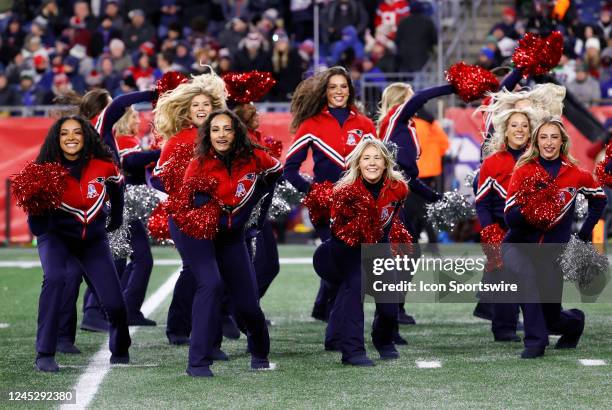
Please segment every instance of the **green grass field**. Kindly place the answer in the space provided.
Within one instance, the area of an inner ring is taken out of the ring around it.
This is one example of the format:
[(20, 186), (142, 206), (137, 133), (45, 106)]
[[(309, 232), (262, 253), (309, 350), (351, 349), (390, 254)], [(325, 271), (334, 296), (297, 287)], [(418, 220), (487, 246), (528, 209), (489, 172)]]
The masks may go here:
[[(391, 362), (376, 361), (375, 368), (353, 368), (341, 365), (339, 354), (323, 351), (324, 324), (310, 319), (310, 311), (319, 281), (309, 265), (283, 265), (279, 276), (262, 302), (266, 316), (275, 323), (271, 330), (271, 360), (279, 365), (276, 372), (249, 372), (249, 357), (245, 352), (246, 339), (242, 336), (238, 341), (224, 341), (223, 348), (231, 357), (231, 361), (216, 363), (212, 368), (216, 377), (212, 379), (192, 379), (185, 374), (188, 347), (169, 346), (164, 333), (169, 299), (161, 304), (151, 317), (158, 321), (157, 328), (140, 328), (133, 338), (131, 366), (112, 367), (89, 407), (99, 408), (467, 408), (611, 408), (612, 401), (612, 305), (602, 304), (581, 305), (587, 316), (585, 335), (576, 351), (547, 350), (545, 358), (527, 361), (518, 358), (522, 345), (493, 343), (488, 323), (471, 316), (473, 304), (409, 304), (408, 308), (419, 324), (401, 327), (401, 334), (410, 341), (408, 346), (400, 347), (401, 359)], [(0, 268), (0, 408), (22, 406), (47, 408), (56, 407), (57, 403), (17, 403), (8, 401), (9, 391), (65, 391), (71, 389), (105, 339), (105, 335), (78, 331), (77, 346), (84, 352), (80, 355), (58, 354), (57, 360), (61, 367), (60, 374), (41, 374), (33, 370), (37, 304), (42, 276), (40, 268)], [(0, 249), (0, 261), (37, 260), (35, 249)], [(178, 266), (157, 266), (152, 276), (148, 293), (153, 292), (176, 270)], [(285, 246), (280, 249), (281, 257), (303, 257), (312, 255), (312, 247)], [(176, 252), (167, 248), (157, 248), (154, 253), (156, 259), (177, 258)], [(598, 359), (606, 361), (603, 366), (583, 366), (579, 359)], [(419, 368), (416, 361), (440, 361), (440, 368)], [(373, 305), (366, 305), (366, 333), (371, 322)], [(372, 346), (367, 344), (370, 357), (379, 359)]]

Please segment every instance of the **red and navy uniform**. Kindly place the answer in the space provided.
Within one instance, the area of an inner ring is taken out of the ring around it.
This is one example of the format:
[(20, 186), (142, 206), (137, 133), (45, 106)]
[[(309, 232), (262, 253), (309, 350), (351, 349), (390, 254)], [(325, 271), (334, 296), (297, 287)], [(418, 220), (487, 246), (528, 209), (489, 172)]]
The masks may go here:
[(417, 161), (420, 155), (420, 148), (416, 134), (416, 130), (411, 119), (421, 107), (431, 99), (445, 95), (453, 94), (454, 90), (453, 87), (448, 85), (430, 88), (420, 91), (412, 96), (408, 101), (392, 108), (382, 120), (379, 132), (379, 137), (385, 142), (390, 141), (397, 145), (398, 150), (397, 155), (397, 162), (403, 172), (408, 179), (408, 183), (411, 191), (424, 197), (429, 202), (433, 202), (441, 198), (440, 194), (434, 191), (417, 178), (419, 173)]
[(170, 166), (176, 166), (176, 164), (172, 164), (169, 162), (176, 148), (180, 144), (186, 144), (195, 148), (195, 143), (197, 136), (198, 128), (194, 126), (190, 126), (183, 129), (171, 138), (165, 142), (160, 154), (160, 156), (154, 169), (150, 182), (154, 188), (172, 195), (172, 193), (167, 191), (165, 187), (164, 187), (160, 177), (165, 167)]
[(138, 185), (145, 184), (145, 169), (148, 164), (157, 162), (160, 156), (161, 150), (150, 150), (146, 151), (142, 149), (139, 138), (131, 135), (116, 136), (116, 140), (119, 151), (120, 163), (127, 185)]
[(371, 120), (353, 108), (350, 109), (348, 117), (341, 126), (328, 107), (325, 107), (320, 113), (304, 121), (297, 130), (291, 146), (287, 152), (284, 169), (284, 177), (297, 189), (301, 192), (307, 192), (311, 185), (299, 174), (300, 166), (307, 158), (308, 150), (312, 149), (314, 164), (314, 177), (313, 182), (317, 183), (325, 181), (336, 182), (347, 167), (347, 158), (359, 142), (363, 139), (376, 137), (375, 127)]
[[(192, 326), (188, 371), (196, 374), (199, 368), (207, 368), (212, 363), (211, 356), (218, 334), (222, 288), (225, 284), (236, 313), (243, 322), (250, 336), (252, 361), (267, 360), (269, 349), (269, 337), (264, 315), (260, 308), (255, 273), (246, 248), (244, 232), (245, 225), (253, 209), (268, 187), (274, 185), (282, 170), (280, 162), (260, 149), (255, 149), (251, 157), (230, 160), (212, 152), (199, 159), (193, 159), (186, 170), (185, 179), (211, 176), (220, 182), (213, 195), (222, 202), (224, 209), (220, 222), (220, 231), (213, 240), (197, 240), (184, 233), (170, 219), (170, 228), (173, 238), (178, 238), (177, 247), (183, 260), (191, 267), (196, 283), (193, 305)], [(194, 201), (197, 207), (211, 199), (209, 195), (196, 192)]]
[(68, 169), (71, 175), (67, 176), (66, 187), (60, 207), (46, 215), (29, 217), (28, 221), (33, 233), (38, 236), (37, 245), (44, 274), (43, 284), (39, 302), (39, 308), (37, 342), (37, 352), (44, 354), (55, 354), (63, 305), (68, 285), (76, 281), (72, 278), (74, 264), (68, 261), (76, 260), (83, 270), (86, 280), (99, 299), (110, 321), (110, 335), (109, 346), (112, 353), (119, 356), (126, 356), (131, 342), (128, 330), (126, 308), (123, 300), (119, 281), (113, 262), (106, 232), (106, 221), (107, 211), (104, 206), (105, 200), (109, 199), (112, 207), (109, 229), (115, 229), (121, 225), (123, 206), (122, 177), (113, 163), (98, 159), (91, 159), (83, 166), (77, 161), (62, 160), (62, 164)]
[(116, 97), (112, 102), (99, 113), (89, 120), (103, 140), (110, 148), (117, 162), (119, 162), (119, 151), (113, 133), (113, 125), (124, 115), (127, 108), (134, 104), (142, 102), (153, 101), (156, 95), (156, 91), (144, 91), (140, 92), (133, 92)]
[[(335, 320), (340, 323), (336, 334), (327, 334), (326, 347), (340, 348), (342, 355), (342, 361), (349, 363), (362, 359), (366, 354), (364, 340), (364, 315), (361, 294), (362, 287), (360, 246), (350, 247), (334, 236), (322, 243), (315, 252), (313, 259), (316, 272), (324, 279), (340, 286), (334, 307)], [(376, 184), (369, 184), (360, 178), (354, 183), (370, 192), (375, 201), (384, 235), (379, 239), (379, 243), (387, 242), (393, 219), (401, 207), (408, 193), (407, 185), (402, 182), (392, 182), (384, 178)], [(396, 352), (393, 343), (393, 336), (397, 329), (398, 303), (377, 303), (373, 325), (372, 338), (375, 348), (382, 354)], [(342, 204), (338, 204), (331, 209), (332, 227), (334, 223), (334, 218)]]
[(499, 151), (486, 158), (483, 162), (479, 172), (478, 185), (475, 200), (475, 205), (481, 228), (497, 223), (504, 229), (507, 229), (504, 218), (504, 211), (507, 192), (512, 174), (517, 160), (524, 151), (524, 149), (514, 150), (510, 147), (505, 150)]
[[(481, 227), (483, 228), (496, 223), (503, 229), (507, 229), (504, 218), (504, 210), (507, 191), (516, 161), (524, 151), (524, 149), (515, 150), (508, 147), (507, 150), (498, 151), (485, 159), (480, 169), (475, 202), (476, 210)], [(518, 304), (508, 303), (494, 303), (500, 301), (493, 301), (489, 303), (485, 300), (480, 300), (477, 305), (475, 311), (486, 314), (491, 315), (491, 328), (496, 340), (507, 340), (515, 337), (518, 318)], [(483, 283), (491, 283), (499, 280), (499, 272), (486, 270), (483, 274)]]
[[(355, 107), (333, 108), (325, 107), (320, 113), (304, 121), (297, 130), (291, 146), (287, 152), (283, 177), (301, 192), (308, 192), (310, 185), (299, 173), (301, 165), (307, 158), (308, 150), (312, 149), (314, 164), (313, 170), (315, 183), (327, 181), (335, 183), (347, 167), (347, 158), (359, 142), (364, 138), (376, 138), (376, 130), (371, 120), (357, 111)], [(332, 313), (335, 297), (336, 289), (322, 280), (315, 301), (313, 309), (313, 316), (327, 319)], [(315, 226), (316, 233), (323, 242), (330, 238), (329, 225), (325, 223)], [(330, 319), (327, 327), (335, 328), (334, 321)]]
[[(588, 200), (588, 214), (578, 235), (583, 241), (589, 238), (593, 228), (602, 214), (607, 201), (605, 193), (591, 174), (581, 169), (564, 158), (560, 157), (551, 161), (539, 158), (516, 169), (511, 179), (506, 202), (505, 216), (509, 231), (504, 240), (505, 244), (502, 248), (504, 267), (516, 277), (523, 293), (521, 307), (523, 311), (525, 334), (524, 341), (525, 347), (543, 352), (548, 343), (548, 334), (562, 334), (558, 343), (565, 339), (577, 341), (584, 327), (584, 313), (577, 309), (563, 310), (560, 302), (562, 294), (563, 284), (558, 261), (560, 250), (541, 252), (534, 252), (534, 246), (528, 247), (514, 244), (525, 243), (539, 243), (560, 244), (569, 242), (576, 197), (581, 192)], [(525, 179), (535, 172), (537, 168), (543, 169), (553, 178), (560, 188), (564, 204), (561, 212), (548, 230), (543, 231), (529, 224), (521, 214), (520, 206), (516, 204), (516, 195)], [(539, 303), (544, 288), (547, 295), (553, 296), (556, 303)]]
[[(567, 243), (570, 238), (576, 197), (580, 192), (588, 199), (588, 214), (578, 235), (583, 240), (588, 240), (593, 229), (605, 209), (607, 198), (603, 190), (592, 174), (571, 163), (565, 158), (559, 157), (556, 161), (547, 161), (541, 158), (524, 165), (514, 171), (509, 187), (505, 209), (505, 216), (509, 231), (504, 242), (527, 243)], [(520, 208), (516, 203), (516, 194), (525, 178), (534, 173), (536, 168), (543, 168), (552, 176), (562, 192), (564, 204), (561, 214), (557, 217), (551, 227), (546, 231), (542, 231), (528, 224), (520, 213)]]

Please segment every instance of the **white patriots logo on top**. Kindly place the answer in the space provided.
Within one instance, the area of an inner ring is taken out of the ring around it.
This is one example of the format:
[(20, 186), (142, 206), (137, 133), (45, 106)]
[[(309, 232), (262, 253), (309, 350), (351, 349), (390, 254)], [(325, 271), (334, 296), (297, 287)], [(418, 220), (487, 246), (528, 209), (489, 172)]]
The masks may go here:
[(349, 131), (348, 132), (346, 145), (354, 146), (357, 145), (360, 141), (362, 137), (363, 133), (363, 131), (359, 129), (353, 129)]
[(249, 173), (242, 177), (239, 181), (239, 182), (237, 186), (235, 195), (237, 198), (241, 198), (245, 196), (248, 190), (250, 189), (256, 178), (256, 174), (254, 173)]
[(88, 182), (87, 191), (87, 195), (85, 196), (89, 199), (98, 197), (100, 194), (101, 190), (101, 188), (99, 192), (95, 185), (103, 185), (104, 183), (104, 178), (100, 177), (98, 177)]

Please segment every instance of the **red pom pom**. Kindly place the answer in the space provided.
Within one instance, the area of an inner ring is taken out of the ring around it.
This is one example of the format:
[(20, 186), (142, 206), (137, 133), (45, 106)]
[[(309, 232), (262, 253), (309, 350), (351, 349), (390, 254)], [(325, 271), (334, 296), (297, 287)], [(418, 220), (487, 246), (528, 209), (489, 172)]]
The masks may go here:
[(547, 230), (550, 226), (560, 214), (564, 204), (559, 187), (548, 173), (540, 167), (536, 167), (536, 171), (524, 180), (516, 195), (516, 202), (521, 208), (521, 213), (529, 223), (542, 230)]
[(487, 257), (487, 264), (485, 268), (488, 272), (489, 271), (501, 268), (503, 264), (501, 254), (501, 244), (505, 236), (506, 232), (505, 230), (501, 228), (499, 224), (492, 224), (482, 229), (481, 234), (481, 242), (484, 252)]
[(389, 241), (391, 244), (391, 249), (394, 255), (412, 254), (413, 250), (413, 238), (402, 222), (401, 222), (397, 216), (395, 216), (392, 223), (391, 229), (389, 235)]
[(611, 141), (606, 144), (605, 154), (606, 160), (612, 159), (612, 141)]
[(224, 75), (223, 79), (225, 83), (228, 94), (228, 100), (241, 104), (246, 104), (260, 100), (263, 96), (269, 92), (276, 83), (270, 72), (260, 72), (255, 70), (250, 72), (242, 73), (229, 73)]
[[(215, 197), (216, 190), (218, 185), (218, 180), (211, 177), (192, 177), (187, 180), (180, 189), (177, 195), (170, 197), (169, 202), (168, 209), (174, 221), (179, 229), (184, 233), (196, 239), (213, 239), (218, 231), (220, 215), (221, 215), (221, 204)], [(203, 193), (208, 194), (211, 198), (207, 203), (197, 209), (194, 205), (194, 197), (195, 193)]]
[(157, 206), (152, 212), (148, 220), (148, 229), (151, 237), (158, 241), (162, 241), (170, 239), (170, 234), (168, 222), (168, 213), (166, 208), (167, 202), (160, 202)]
[(329, 220), (331, 215), (330, 213), (332, 200), (333, 184), (329, 181), (325, 181), (320, 183), (313, 183), (309, 192), (302, 201), (303, 205), (308, 208), (311, 221), (315, 225), (322, 223), (327, 223)]
[(597, 164), (595, 169), (595, 173), (596, 177), (600, 184), (612, 187), (612, 175), (606, 172), (606, 165), (609, 164), (610, 158), (606, 158)]
[(560, 32), (556, 31), (544, 38), (532, 33), (528, 33), (519, 41), (519, 45), (515, 50), (512, 59), (515, 65), (523, 70), (523, 76), (526, 77), (545, 74), (552, 69), (557, 66), (563, 53), (563, 37)]
[(160, 176), (166, 192), (171, 195), (178, 191), (183, 184), (184, 175), (190, 161), (193, 157), (194, 149), (194, 144), (181, 143), (176, 145), (172, 154), (166, 163)]
[(69, 173), (60, 163), (45, 163), (41, 164), (30, 162), (17, 174), (12, 177), (12, 182), (11, 187), (13, 197), (17, 200), (17, 205), (30, 215), (40, 215), (48, 211), (59, 207), (66, 187), (66, 179)]
[[(172, 71), (163, 74), (163, 75), (156, 83), (156, 89), (158, 98), (168, 91), (172, 91), (182, 83), (186, 83), (190, 80), (186, 75), (180, 72)], [(153, 109), (156, 106), (157, 100), (152, 101)]]
[(282, 154), (283, 146), (282, 142), (278, 140), (277, 140), (270, 136), (266, 136), (263, 140), (265, 147), (269, 149), (270, 155), (278, 159), (280, 159)]
[(332, 212), (334, 218), (331, 229), (335, 236), (350, 246), (356, 246), (362, 243), (377, 243), (383, 234), (380, 218), (376, 204), (370, 193), (362, 186), (358, 184), (353, 184), (342, 188), (334, 192), (332, 203)]
[(491, 91), (496, 91), (499, 87), (499, 82), (495, 76), (489, 71), (481, 67), (473, 65), (468, 65), (463, 62), (460, 62), (451, 66), (448, 70), (446, 76), (447, 81), (455, 88), (456, 92), (463, 101), (468, 102), (476, 100), (483, 97), (486, 92)]

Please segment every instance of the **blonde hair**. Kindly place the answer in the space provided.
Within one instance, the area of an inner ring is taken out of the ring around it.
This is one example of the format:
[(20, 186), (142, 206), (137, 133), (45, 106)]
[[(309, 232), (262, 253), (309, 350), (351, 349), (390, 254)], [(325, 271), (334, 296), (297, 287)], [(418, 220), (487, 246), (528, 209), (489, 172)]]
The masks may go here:
[(414, 94), (414, 92), (411, 85), (406, 83), (397, 82), (391, 84), (384, 89), (379, 106), (377, 124), (377, 130), (379, 132), (382, 121), (390, 110), (395, 106), (404, 102), (407, 98), (411, 98)]
[(485, 158), (497, 152), (507, 149), (507, 137), (506, 133), (508, 128), (510, 118), (515, 114), (522, 114), (526, 116), (529, 126), (529, 132), (530, 134), (535, 122), (535, 113), (531, 108), (519, 109), (514, 108), (505, 111), (494, 113), (492, 120), (494, 131), (492, 138), (485, 140), (483, 147), (483, 157)]
[(195, 96), (203, 94), (210, 97), (213, 110), (226, 109), (226, 104), (227, 92), (223, 80), (213, 72), (193, 77), (188, 83), (184, 83), (172, 90), (165, 93), (158, 99), (156, 107), (154, 111), (154, 124), (156, 131), (166, 139), (170, 138), (184, 128), (191, 122), (190, 115), (190, 103)]
[(382, 141), (377, 139), (364, 139), (359, 143), (347, 158), (349, 167), (344, 173), (339, 181), (336, 182), (334, 189), (337, 190), (343, 187), (354, 184), (361, 175), (359, 164), (362, 154), (368, 147), (373, 146), (377, 148), (381, 154), (384, 160), (386, 169), (385, 176), (391, 183), (402, 182), (407, 183), (402, 173), (395, 169), (396, 163), (390, 151)]
[(116, 136), (133, 135), (133, 130), (130, 129), (129, 124), (131, 116), (137, 112), (131, 107), (128, 107), (125, 112), (123, 116), (117, 121), (113, 127), (114, 135)]
[(531, 133), (530, 144), (525, 152), (517, 161), (515, 168), (517, 168), (521, 166), (537, 159), (540, 155), (539, 149), (537, 143), (538, 133), (543, 126), (551, 124), (557, 126), (561, 133), (562, 143), (560, 150), (560, 154), (567, 158), (567, 160), (574, 164), (577, 162), (571, 155), (569, 152), (570, 146), (570, 138), (559, 116), (550, 116), (541, 120), (541, 121)]
[[(530, 89), (526, 89), (516, 92), (511, 92), (504, 88), (496, 92), (487, 94), (493, 101), (487, 105), (481, 105), (475, 112), (483, 112), (485, 117), (485, 123), (488, 124), (492, 117), (496, 113), (505, 111), (516, 108), (516, 104), (520, 101), (525, 100), (529, 101), (533, 114), (533, 119), (537, 121), (547, 116), (561, 116), (563, 111), (564, 106), (563, 101), (566, 95), (566, 91), (565, 87), (550, 83), (539, 84)], [(489, 130), (484, 130), (485, 135)]]

